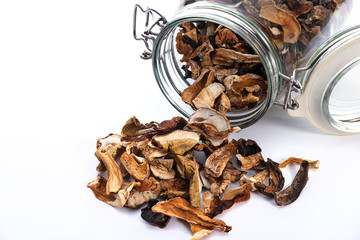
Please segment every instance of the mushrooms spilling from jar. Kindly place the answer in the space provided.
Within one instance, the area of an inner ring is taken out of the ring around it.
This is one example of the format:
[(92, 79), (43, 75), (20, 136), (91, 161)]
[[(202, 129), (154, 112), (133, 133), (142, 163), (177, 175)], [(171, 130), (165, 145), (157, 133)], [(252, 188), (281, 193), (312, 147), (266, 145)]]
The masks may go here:
[[(194, 113), (188, 121), (178, 116), (160, 123), (154, 122), (143, 124), (135, 117), (130, 118), (125, 124), (120, 134), (111, 134), (103, 138), (98, 138), (95, 156), (100, 162), (97, 168), (99, 172), (96, 178), (87, 185), (93, 192), (96, 198), (113, 207), (141, 208), (145, 203), (149, 204), (141, 209), (141, 217), (146, 221), (161, 228), (165, 228), (172, 216), (188, 222), (193, 234), (192, 239), (199, 239), (210, 234), (216, 229), (226, 232), (230, 231), (231, 227), (221, 220), (214, 217), (238, 203), (248, 201), (252, 192), (258, 192), (274, 199), (277, 204), (281, 206), (293, 203), (299, 196), (308, 181), (308, 174), (309, 168), (318, 168), (320, 162), (296, 158), (290, 158), (279, 164), (269, 159), (265, 161), (261, 153), (261, 149), (255, 141), (242, 139), (229, 141), (229, 135), (234, 132), (239, 132), (241, 128), (231, 127), (229, 121), (224, 114), (213, 109), (207, 108), (201, 108)], [(284, 178), (280, 170), (293, 163), (301, 165), (299, 172), (295, 177), (291, 185), (284, 189)], [(249, 176), (248, 170), (257, 173), (253, 176)], [(224, 44), (232, 44), (230, 40), (223, 40)], [(238, 186), (229, 190), (230, 185)]]

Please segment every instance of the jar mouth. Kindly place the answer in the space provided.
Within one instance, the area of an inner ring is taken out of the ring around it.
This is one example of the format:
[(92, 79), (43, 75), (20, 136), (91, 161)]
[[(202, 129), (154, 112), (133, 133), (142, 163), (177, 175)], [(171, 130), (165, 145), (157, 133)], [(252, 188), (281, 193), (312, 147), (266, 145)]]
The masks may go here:
[(189, 117), (194, 111), (189, 105), (182, 101), (181, 94), (184, 89), (191, 85), (191, 81), (186, 79), (181, 68), (183, 64), (178, 60), (181, 58), (176, 49), (175, 40), (176, 32), (179, 24), (186, 22), (199, 21), (211, 22), (222, 25), (231, 30), (245, 40), (259, 56), (264, 67), (268, 83), (268, 92), (266, 98), (254, 108), (238, 110), (231, 110), (226, 115), (233, 126), (247, 127), (258, 121), (267, 111), (271, 107), (278, 95), (282, 84), (278, 74), (280, 72), (281, 66), (275, 50), (269, 40), (261, 31), (261, 30), (248, 19), (222, 6), (212, 5), (195, 4), (190, 8), (185, 8), (182, 12), (178, 13), (172, 21), (164, 27), (156, 39), (153, 50), (153, 69), (158, 84), (163, 93), (170, 103), (184, 116)]
[(330, 123), (336, 128), (342, 131), (347, 132), (358, 132), (360, 128), (360, 98), (359, 94), (360, 90), (360, 81), (354, 81), (354, 79), (357, 79), (360, 73), (360, 58), (358, 58), (348, 64), (335, 75), (331, 81), (324, 94), (322, 109), (324, 114)]

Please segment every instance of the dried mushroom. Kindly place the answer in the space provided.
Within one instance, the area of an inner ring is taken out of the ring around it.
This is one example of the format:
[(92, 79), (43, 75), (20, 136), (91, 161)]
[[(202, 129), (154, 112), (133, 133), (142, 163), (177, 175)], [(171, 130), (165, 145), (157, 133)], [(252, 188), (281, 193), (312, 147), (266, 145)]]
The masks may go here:
[(279, 168), (284, 168), (289, 164), (295, 163), (300, 164), (304, 161), (310, 162), (309, 163), (309, 168), (318, 169), (319, 167), (320, 161), (318, 160), (314, 161), (300, 158), (291, 157), (289, 158), (283, 162), (279, 164)]
[(175, 171), (176, 170), (172, 169), (174, 160), (172, 159), (156, 159), (150, 163), (150, 169), (152, 174), (156, 177), (162, 179), (171, 179), (175, 177)]
[(257, 144), (255, 141), (251, 140), (239, 139), (238, 142), (238, 146), (239, 152), (236, 156), (241, 163), (241, 169), (246, 170), (262, 166), (266, 165), (265, 164), (263, 157), (261, 153), (261, 149)]
[(202, 238), (211, 234), (214, 230), (215, 229), (209, 229), (199, 225), (194, 224), (190, 224), (192, 233), (194, 235), (189, 239), (192, 240), (198, 240)]
[(241, 130), (238, 126), (233, 128), (232, 129), (229, 121), (224, 114), (212, 109), (207, 108), (203, 108), (198, 110), (190, 116), (187, 128), (189, 128), (196, 132), (200, 133), (204, 138), (210, 141), (213, 146), (217, 147), (221, 145), (228, 137), (232, 132), (237, 132)]
[(153, 122), (146, 124), (141, 124), (139, 120), (135, 117), (133, 116), (126, 122), (121, 131), (121, 134), (126, 137), (133, 137), (147, 135), (155, 134), (156, 132), (155, 128), (157, 127), (158, 123), (154, 122)]
[(138, 143), (137, 146), (141, 152), (144, 157), (150, 162), (152, 162), (155, 158), (159, 158), (163, 157), (167, 155), (167, 151), (161, 148), (156, 146), (149, 140), (145, 140), (143, 141)]
[(202, 210), (198, 208), (191, 207), (185, 199), (177, 197), (166, 201), (157, 203), (153, 208), (152, 206), (152, 211), (155, 212), (164, 213), (165, 215), (172, 216), (179, 218), (188, 222), (189, 223), (199, 225), (204, 227), (208, 229), (213, 229), (218, 228), (224, 232), (228, 232), (233, 228), (227, 225), (222, 221), (218, 219), (212, 219), (206, 216)]
[(203, 108), (209, 108), (213, 107), (216, 99), (218, 97), (225, 91), (225, 87), (222, 84), (218, 83), (212, 83), (207, 87), (202, 89), (200, 93), (194, 98), (192, 102), (196, 109)]
[(160, 183), (161, 191), (160, 196), (170, 199), (172, 198), (179, 197), (187, 198), (189, 194), (189, 181), (181, 178), (173, 178), (175, 179), (161, 180)]
[(130, 155), (126, 152), (124, 152), (120, 159), (121, 163), (125, 168), (130, 175), (136, 180), (140, 181), (144, 180), (149, 177), (150, 173), (150, 171), (149, 164), (145, 158), (141, 158), (133, 154)]
[(182, 155), (186, 152), (191, 149), (199, 142), (200, 138), (199, 134), (193, 132), (181, 130), (177, 130), (172, 132), (165, 135), (157, 136), (153, 137), (153, 140), (157, 143), (164, 149), (175, 154)]
[(128, 183), (124, 183), (121, 188), (117, 193), (113, 193), (107, 194), (106, 192), (107, 180), (99, 174), (95, 179), (87, 184), (87, 187), (91, 189), (93, 192), (96, 198), (114, 207), (123, 207), (128, 199), (130, 194), (130, 192), (136, 184), (135, 182)]
[(279, 191), (283, 188), (285, 180), (279, 168), (277, 163), (268, 158), (267, 161), (267, 169), (269, 173), (269, 183), (268, 185), (261, 182), (255, 182), (254, 185), (259, 192), (267, 196), (272, 197), (274, 196), (275, 192)]
[(164, 214), (160, 213), (154, 213), (151, 209), (152, 207), (156, 205), (159, 201), (158, 199), (152, 199), (150, 200), (149, 200), (148, 204), (145, 208), (141, 209), (141, 217), (146, 221), (152, 224), (161, 228), (165, 228), (168, 223), (170, 219), (170, 217)]
[(298, 21), (295, 17), (295, 16), (291, 14), (287, 11), (280, 8), (274, 5), (264, 5), (263, 7), (262, 5), (259, 15), (260, 17), (265, 19), (273, 23), (281, 25), (284, 35), (283, 41), (289, 43), (296, 43), (298, 39), (301, 32), (301, 27)]
[(159, 182), (154, 179), (155, 178), (150, 177), (148, 181), (141, 181), (139, 185), (134, 187), (131, 191), (128, 199), (126, 203), (125, 202), (125, 206), (132, 208), (138, 208), (142, 206), (145, 203), (152, 199), (156, 199), (159, 196), (161, 189)]
[(166, 120), (162, 122), (157, 126), (156, 131), (159, 133), (163, 134), (171, 132), (175, 130), (181, 130), (186, 126), (187, 122), (188, 121), (181, 117), (174, 117), (170, 120)]
[(218, 149), (207, 158), (205, 164), (206, 173), (214, 177), (219, 177), (222, 173), (227, 163), (227, 162), (231, 161), (231, 157), (235, 154), (237, 150), (236, 145), (232, 142)]
[(279, 192), (275, 192), (275, 196), (274, 197), (276, 203), (280, 206), (287, 205), (293, 203), (299, 196), (301, 192), (305, 186), (308, 180), (309, 162), (307, 161), (303, 161), (300, 166), (300, 168), (293, 181), (289, 187)]
[(112, 157), (110, 153), (106, 152), (107, 153), (103, 153), (98, 150), (95, 153), (96, 157), (100, 159), (104, 164), (108, 172), (108, 179), (106, 185), (106, 194), (114, 193), (118, 192), (122, 185), (123, 181), (121, 171), (119, 166)]

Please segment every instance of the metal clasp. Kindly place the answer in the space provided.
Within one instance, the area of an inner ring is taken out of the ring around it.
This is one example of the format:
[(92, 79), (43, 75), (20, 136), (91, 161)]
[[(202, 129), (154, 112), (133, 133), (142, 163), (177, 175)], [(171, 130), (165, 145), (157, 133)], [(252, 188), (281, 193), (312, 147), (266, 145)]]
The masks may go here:
[[(161, 30), (165, 25), (167, 21), (163, 15), (162, 15), (157, 11), (153, 9), (148, 8), (145, 10), (140, 6), (136, 4), (134, 9), (133, 22), (133, 35), (136, 40), (142, 40), (144, 43), (146, 48), (144, 51), (140, 56), (143, 59), (151, 59), (152, 57), (152, 48), (154, 43), (157, 36)], [(146, 14), (145, 19), (145, 29), (146, 29), (142, 34), (141, 32), (141, 37), (137, 35), (137, 17), (138, 19), (137, 12), (139, 8), (143, 13), (145, 13)], [(152, 20), (153, 20), (152, 24), (150, 24), (150, 15), (152, 16)]]

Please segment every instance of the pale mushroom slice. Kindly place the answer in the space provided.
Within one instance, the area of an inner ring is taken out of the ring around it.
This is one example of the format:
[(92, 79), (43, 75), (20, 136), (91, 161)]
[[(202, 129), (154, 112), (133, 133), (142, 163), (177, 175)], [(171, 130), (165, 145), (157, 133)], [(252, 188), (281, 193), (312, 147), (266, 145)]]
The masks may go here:
[(150, 170), (148, 161), (144, 158), (139, 157), (133, 154), (129, 154), (128, 152), (124, 152), (121, 157), (120, 159), (121, 163), (125, 168), (130, 175), (136, 180), (140, 181), (144, 180), (148, 178), (150, 174)]
[(215, 229), (210, 228), (206, 228), (202, 226), (194, 224), (190, 224), (192, 233), (193, 234), (190, 240), (198, 240), (211, 234), (214, 230)]
[(132, 208), (138, 208), (142, 206), (145, 203), (152, 199), (156, 199), (159, 196), (161, 189), (159, 182), (152, 177), (150, 177), (147, 181), (143, 181), (139, 182), (137, 186), (134, 187), (131, 191), (128, 199), (126, 203), (125, 202), (125, 206)]
[(112, 157), (110, 153), (106, 152), (107, 153), (103, 153), (99, 150), (98, 149), (95, 153), (96, 157), (98, 157), (104, 164), (108, 172), (108, 179), (106, 185), (106, 194), (114, 193), (118, 192), (121, 187), (123, 180), (122, 174), (119, 166)]
[(303, 162), (301, 161), (305, 161), (309, 162), (309, 168), (316, 169), (320, 168), (319, 167), (320, 161), (318, 160), (313, 161), (313, 160), (304, 159), (300, 158), (291, 157), (279, 164), (279, 168), (284, 168), (289, 164), (295, 163), (300, 165)]
[[(96, 148), (103, 153), (108, 152), (109, 152), (113, 159), (116, 159), (124, 150), (124, 148), (122, 144), (121, 139), (122, 136), (118, 134), (109, 134), (109, 135), (103, 138), (98, 138), (97, 140), (97, 144)], [(101, 159), (97, 157), (99, 161), (99, 163), (96, 169), (98, 172), (102, 172), (106, 171), (106, 168), (104, 164), (101, 160)]]
[(205, 163), (205, 169), (206, 173), (216, 178), (220, 177), (226, 165), (230, 160), (231, 162), (231, 158), (237, 151), (236, 145), (232, 142), (231, 142), (213, 152), (206, 160)]
[(221, 145), (228, 137), (232, 132), (237, 132), (241, 130), (239, 127), (235, 127), (231, 128), (230, 122), (225, 115), (213, 109), (205, 108), (201, 108), (192, 114), (189, 119), (188, 123), (187, 128), (191, 129), (196, 132), (200, 133), (204, 138), (210, 141), (213, 146), (217, 147)]
[(133, 182), (129, 183), (124, 183), (121, 188), (117, 193), (113, 193), (107, 194), (106, 192), (107, 180), (99, 174), (95, 179), (87, 184), (87, 187), (90, 188), (93, 192), (96, 198), (114, 207), (123, 207), (128, 199), (130, 194), (130, 192), (137, 183)]
[(175, 171), (176, 170), (172, 169), (174, 160), (172, 159), (154, 159), (150, 164), (150, 169), (152, 174), (156, 177), (160, 179), (171, 179), (175, 177)]
[(192, 100), (192, 102), (196, 109), (203, 108), (210, 108), (214, 106), (215, 99), (219, 96), (225, 91), (225, 87), (222, 84), (218, 83), (213, 83), (211, 84), (205, 88), (203, 88), (199, 94)]
[(290, 14), (285, 10), (273, 5), (265, 5), (261, 7), (259, 16), (273, 23), (278, 24), (281, 26), (284, 33), (284, 37), (283, 41), (289, 43), (296, 43), (298, 40), (299, 36), (301, 32), (301, 27), (295, 16)]
[(163, 157), (167, 155), (167, 151), (166, 151), (163, 149), (154, 145), (150, 140), (144, 140), (146, 141), (139, 142), (137, 145), (143, 156), (151, 163), (154, 159)]
[(171, 152), (175, 154), (182, 155), (186, 152), (193, 148), (198, 143), (200, 139), (200, 135), (198, 133), (189, 131), (181, 130), (177, 130), (172, 132), (165, 135), (158, 136), (154, 136), (152, 139), (165, 150), (169, 152)]

